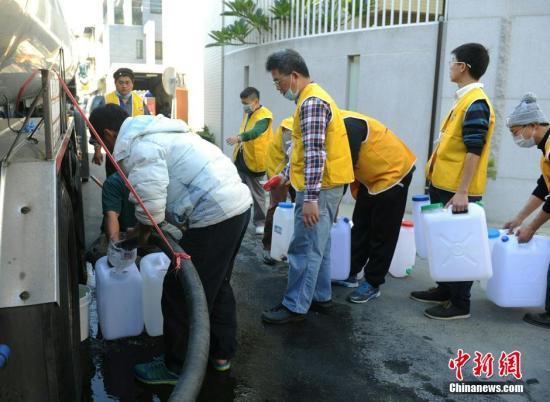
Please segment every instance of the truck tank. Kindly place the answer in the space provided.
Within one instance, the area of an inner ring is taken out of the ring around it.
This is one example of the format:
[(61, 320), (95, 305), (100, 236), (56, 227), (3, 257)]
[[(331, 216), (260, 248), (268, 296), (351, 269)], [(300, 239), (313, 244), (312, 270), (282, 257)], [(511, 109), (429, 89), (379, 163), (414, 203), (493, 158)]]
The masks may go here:
[(72, 34), (68, 29), (58, 0), (0, 0), (0, 96), (5, 95), (9, 101), (14, 101), (17, 97), (26, 98), (35, 96), (41, 87), (41, 80), (39, 74), (35, 74), (26, 85), (24, 93), (19, 93), (25, 82), (38, 70), (43, 69), (60, 71), (60, 49), (63, 49), (66, 76), (73, 77), (76, 68), (71, 49), (71, 42)]

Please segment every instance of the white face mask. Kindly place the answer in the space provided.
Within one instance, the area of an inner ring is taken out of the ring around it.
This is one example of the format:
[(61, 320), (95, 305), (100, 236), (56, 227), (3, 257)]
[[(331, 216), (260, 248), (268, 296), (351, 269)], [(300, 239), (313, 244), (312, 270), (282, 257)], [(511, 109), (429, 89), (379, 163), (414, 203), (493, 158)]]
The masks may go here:
[(248, 114), (253, 112), (252, 106), (247, 104), (245, 105), (243, 105), (243, 109), (244, 113), (247, 113)]
[(292, 75), (291, 77), (289, 89), (284, 93), (286, 94), (282, 95), (287, 99), (291, 101), (295, 101), (298, 97), (298, 91), (294, 92), (292, 90)]
[(534, 135), (532, 135), (529, 139), (525, 139), (522, 134), (517, 134), (519, 135), (513, 136), (514, 143), (520, 147), (528, 148), (532, 147), (536, 145), (536, 143), (534, 139)]

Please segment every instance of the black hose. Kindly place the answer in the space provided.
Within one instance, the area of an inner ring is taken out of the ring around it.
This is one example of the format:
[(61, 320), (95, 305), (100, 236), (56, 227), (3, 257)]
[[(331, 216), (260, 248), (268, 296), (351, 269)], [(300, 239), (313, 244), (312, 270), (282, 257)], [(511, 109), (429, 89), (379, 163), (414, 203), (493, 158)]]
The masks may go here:
[[(184, 290), (189, 321), (187, 350), (179, 379), (170, 397), (168, 402), (195, 402), (201, 388), (207, 367), (210, 343), (210, 327), (208, 306), (202, 284), (194, 266), (191, 261), (181, 259), (181, 267), (176, 274)], [(160, 248), (172, 260), (169, 271), (174, 269), (174, 258), (164, 241), (154, 232), (149, 239), (150, 243)], [(183, 251), (179, 244), (170, 237), (166, 235), (174, 251), (179, 252)]]

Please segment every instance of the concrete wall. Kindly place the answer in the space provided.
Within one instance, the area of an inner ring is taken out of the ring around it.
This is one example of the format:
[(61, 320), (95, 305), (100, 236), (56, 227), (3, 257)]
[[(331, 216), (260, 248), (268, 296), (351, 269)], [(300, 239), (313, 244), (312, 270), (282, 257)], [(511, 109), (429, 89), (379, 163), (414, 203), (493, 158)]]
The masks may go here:
[(550, 51), (550, 3), (545, 0), (527, 0), (523, 1), (505, 0), (449, 0), (448, 5), (448, 19), (443, 51), (444, 57), (441, 74), (442, 89), (440, 117), (451, 107), (456, 86), (449, 81), (447, 62), (453, 49), (460, 44), (468, 42), (478, 42), (484, 44), (489, 49), (491, 60), (487, 73), (481, 80), (495, 108), (497, 120), (492, 143), (492, 152), (496, 162), (497, 176), (496, 180), (489, 179), (485, 198), (486, 208), (490, 221), (503, 222), (514, 216), (523, 205), (531, 192), (540, 173), (538, 165), (541, 152), (535, 149), (521, 149), (514, 144), (508, 130), (505, 126), (505, 118), (526, 92), (533, 91), (538, 95), (541, 108), (550, 116), (550, 87), (547, 83), (549, 78), (548, 55)]
[[(360, 73), (358, 110), (377, 118), (394, 130), (414, 151), (418, 158), (417, 168), (410, 193), (421, 193), (424, 179), (423, 167), (427, 157), (436, 52), (437, 24), (429, 25), (369, 30), (307, 38), (227, 51), (225, 55), (223, 133), (224, 138), (237, 133), (242, 113), (238, 95), (244, 85), (244, 67), (249, 66), (250, 84), (260, 90), (263, 104), (273, 110), (276, 123), (293, 112), (293, 105), (275, 91), (268, 73), (264, 72), (264, 63), (270, 53), (284, 47), (294, 48), (304, 56), (313, 78), (331, 93), (339, 105), (346, 106), (347, 56), (360, 54)], [(497, 172), (496, 180), (489, 179), (485, 197), (488, 219), (494, 222), (504, 222), (520, 209), (534, 187), (539, 174), (538, 162), (540, 155), (536, 149), (524, 150), (515, 146), (505, 125), (505, 117), (519, 101), (524, 93), (530, 91), (537, 93), (541, 107), (550, 115), (550, 92), (547, 57), (550, 52), (550, 9), (548, 0), (448, 0), (442, 50), (437, 113), (439, 122), (452, 105), (456, 87), (448, 78), (448, 63), (452, 49), (465, 42), (480, 42), (489, 48), (491, 59), (490, 67), (482, 80), (496, 110), (497, 121), (492, 143), (492, 150)], [(224, 151), (229, 154), (232, 148), (224, 145)], [(210, 113), (208, 104), (205, 113)]]
[[(233, 51), (226, 55), (224, 78), (224, 138), (238, 133), (242, 115), (242, 107), (238, 96), (244, 85), (244, 67), (250, 66), (250, 85), (259, 88), (262, 103), (273, 111), (276, 124), (294, 112), (294, 104), (283, 98), (274, 88), (270, 74), (265, 71), (265, 62), (269, 54), (281, 48), (290, 47), (301, 53), (307, 62), (311, 77), (328, 91), (343, 109), (346, 105), (348, 55), (360, 55), (360, 70), (358, 102), (358, 111), (373, 116), (385, 123), (413, 149), (418, 158), (420, 169), (427, 157), (435, 64), (437, 24), (420, 26), (370, 30), (359, 32), (337, 34), (282, 42)], [(417, 170), (412, 183), (411, 193), (423, 193), (424, 178), (422, 169)], [(231, 153), (231, 147), (224, 144), (224, 152)]]

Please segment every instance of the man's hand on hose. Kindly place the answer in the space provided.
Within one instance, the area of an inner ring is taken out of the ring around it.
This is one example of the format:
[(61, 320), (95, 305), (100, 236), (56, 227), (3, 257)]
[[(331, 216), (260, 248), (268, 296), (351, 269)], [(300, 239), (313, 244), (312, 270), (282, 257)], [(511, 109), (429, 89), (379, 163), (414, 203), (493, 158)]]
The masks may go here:
[(139, 247), (140, 246), (144, 246), (148, 245), (148, 239), (153, 229), (152, 226), (145, 225), (139, 222), (136, 227), (128, 230), (127, 233), (127, 239), (137, 237)]

